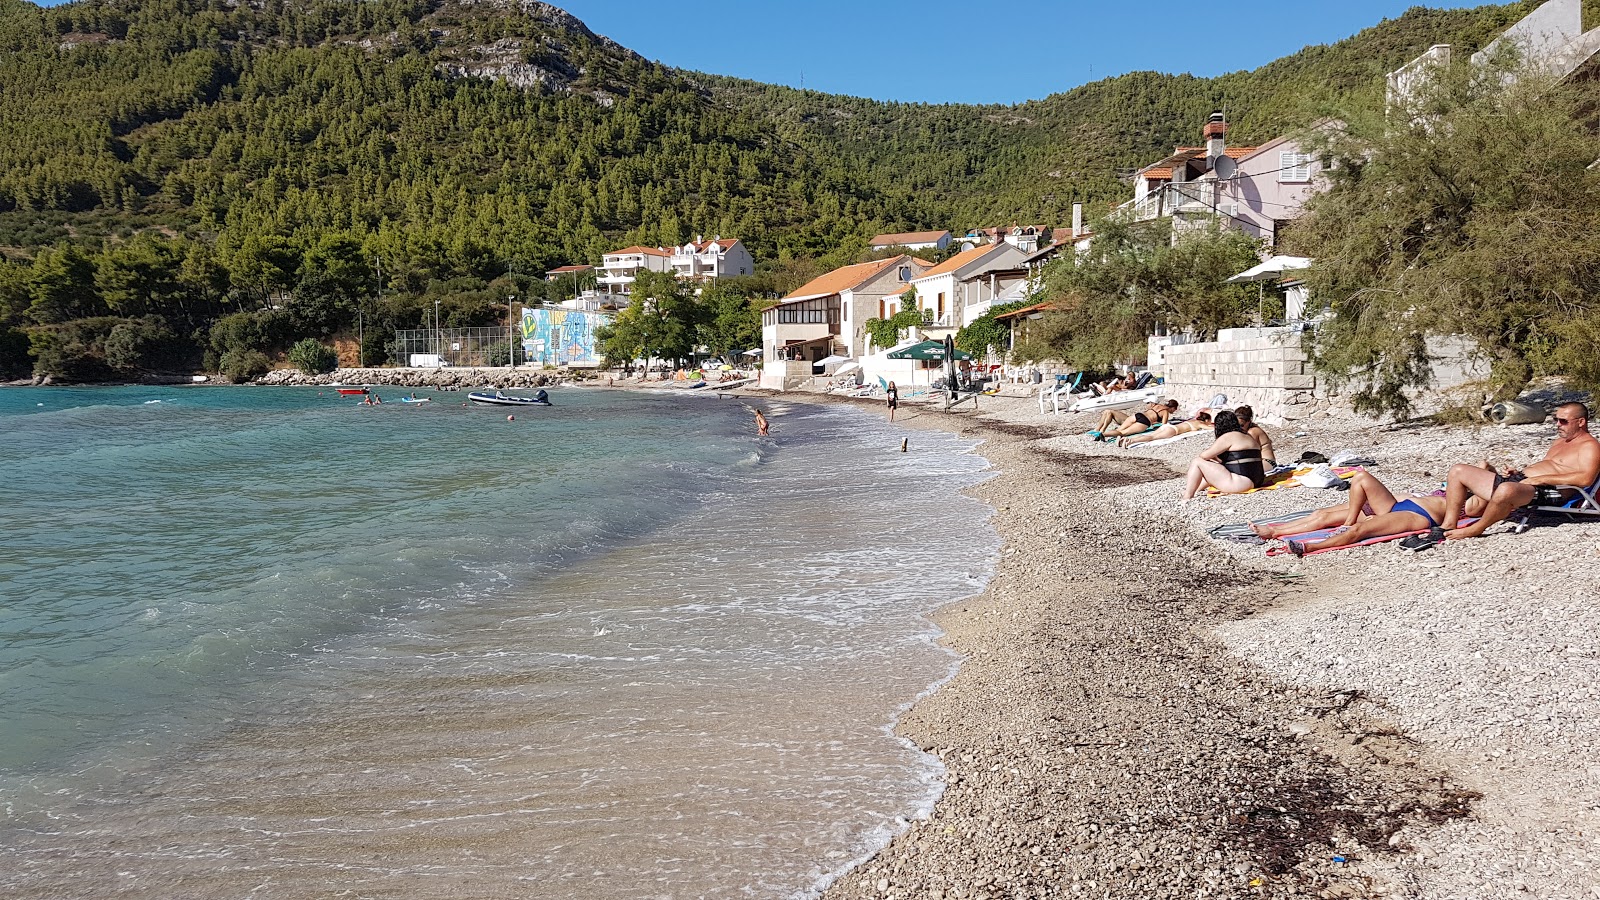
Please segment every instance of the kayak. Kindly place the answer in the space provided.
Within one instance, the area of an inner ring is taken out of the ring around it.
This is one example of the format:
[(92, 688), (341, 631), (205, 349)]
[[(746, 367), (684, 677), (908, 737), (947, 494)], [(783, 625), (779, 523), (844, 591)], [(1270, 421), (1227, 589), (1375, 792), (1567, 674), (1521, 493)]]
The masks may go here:
[(366, 388), (341, 388), (336, 389), (340, 395), (367, 395), (370, 391)]
[(401, 403), (414, 404), (421, 404), (430, 402), (432, 398), (419, 398), (403, 397), (399, 399)]

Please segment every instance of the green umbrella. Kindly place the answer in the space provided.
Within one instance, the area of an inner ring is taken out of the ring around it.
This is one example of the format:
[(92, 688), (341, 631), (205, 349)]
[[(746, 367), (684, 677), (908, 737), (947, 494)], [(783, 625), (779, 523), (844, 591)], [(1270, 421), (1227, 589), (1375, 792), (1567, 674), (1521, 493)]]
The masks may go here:
[[(947, 359), (946, 345), (939, 341), (929, 340), (924, 341), (890, 352), (887, 358), (896, 360), (907, 359), (925, 361), (938, 361)], [(955, 348), (953, 359), (969, 360), (973, 358), (968, 353)]]

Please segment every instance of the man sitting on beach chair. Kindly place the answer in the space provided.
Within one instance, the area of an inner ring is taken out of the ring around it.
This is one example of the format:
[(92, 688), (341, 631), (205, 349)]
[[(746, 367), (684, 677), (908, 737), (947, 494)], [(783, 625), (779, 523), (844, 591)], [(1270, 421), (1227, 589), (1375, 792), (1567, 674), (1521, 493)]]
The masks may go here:
[[(1518, 508), (1531, 505), (1559, 505), (1574, 493), (1570, 486), (1592, 486), (1600, 476), (1600, 442), (1588, 431), (1588, 408), (1584, 403), (1572, 402), (1561, 405), (1554, 413), (1558, 436), (1543, 459), (1521, 470), (1511, 469), (1501, 473), (1488, 463), (1454, 465), (1449, 472), (1447, 488), (1447, 516), (1429, 534), (1410, 539), (1418, 549), (1449, 539), (1478, 537), (1490, 526), (1505, 520)], [(1478, 521), (1467, 527), (1457, 527), (1460, 508), (1469, 496), (1480, 498), (1487, 503)]]

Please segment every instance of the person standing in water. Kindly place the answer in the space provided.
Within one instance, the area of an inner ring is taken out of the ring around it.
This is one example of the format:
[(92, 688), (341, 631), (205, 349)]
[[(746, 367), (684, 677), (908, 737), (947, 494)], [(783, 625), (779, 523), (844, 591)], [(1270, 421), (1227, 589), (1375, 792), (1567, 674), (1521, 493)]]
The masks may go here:
[(888, 383), (886, 390), (886, 396), (890, 423), (894, 421), (896, 411), (898, 403), (898, 392), (896, 383), (892, 381)]
[(754, 411), (755, 422), (758, 429), (758, 435), (765, 436), (769, 434), (769, 425), (768, 421), (759, 409)]

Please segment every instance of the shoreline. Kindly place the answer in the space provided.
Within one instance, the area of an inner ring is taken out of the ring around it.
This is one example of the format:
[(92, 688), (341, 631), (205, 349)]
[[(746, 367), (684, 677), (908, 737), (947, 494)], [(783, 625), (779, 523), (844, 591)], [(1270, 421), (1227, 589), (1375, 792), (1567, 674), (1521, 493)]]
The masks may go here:
[[(1031, 399), (985, 398), (986, 409), (956, 415), (903, 403), (895, 425), (975, 436), (997, 474), (967, 493), (992, 505), (1003, 548), (984, 593), (942, 608), (932, 618), (962, 662), (956, 676), (902, 715), (895, 732), (943, 761), (948, 775), (931, 817), (915, 821), (878, 854), (833, 881), (823, 897), (1199, 896), (1492, 897), (1516, 885), (1541, 897), (1588, 891), (1597, 782), (1583, 763), (1596, 740), (1580, 732), (1518, 773), (1502, 762), (1519, 751), (1476, 742), (1489, 766), (1475, 765), (1418, 719), (1417, 706), (1470, 732), (1478, 684), (1448, 682), (1452, 659), (1407, 647), (1412, 621), (1388, 635), (1385, 622), (1402, 599), (1417, 617), (1430, 615), (1429, 587), (1450, 593), (1438, 567), (1460, 560), (1467, 583), (1484, 581), (1485, 567), (1468, 560), (1518, 552), (1524, 538), (1503, 533), (1418, 555), (1378, 547), (1305, 560), (1268, 559), (1259, 548), (1213, 542), (1202, 531), (1212, 523), (1340, 502), (1338, 493), (1296, 489), (1178, 507), (1175, 468), (1204, 445), (1179, 443), (1148, 455), (1089, 444), (1068, 427), (1078, 419), (1033, 415)], [(1277, 429), (1281, 456), (1295, 458), (1302, 444), (1385, 447), (1376, 473), (1399, 490), (1434, 479), (1451, 454), (1482, 446), (1518, 459), (1548, 443), (1535, 425), (1519, 429), (1425, 429), (1329, 421)], [(1600, 708), (1586, 668), (1580, 674), (1541, 673), (1578, 684), (1560, 719), (1580, 723)], [(1569, 548), (1593, 547), (1597, 526), (1569, 525), (1537, 532)], [(1523, 801), (1516, 792), (1550, 774), (1572, 796), (1557, 810), (1553, 789)], [(796, 393), (792, 400), (882, 408), (882, 402)], [(1359, 633), (1328, 638), (1327, 629), (1363, 610)], [(1512, 697), (1509, 717), (1538, 715), (1536, 699)], [(1588, 664), (1600, 648), (1588, 637), (1570, 647)], [(1446, 458), (1422, 462), (1424, 447)], [(1584, 571), (1600, 575), (1592, 552)]]

